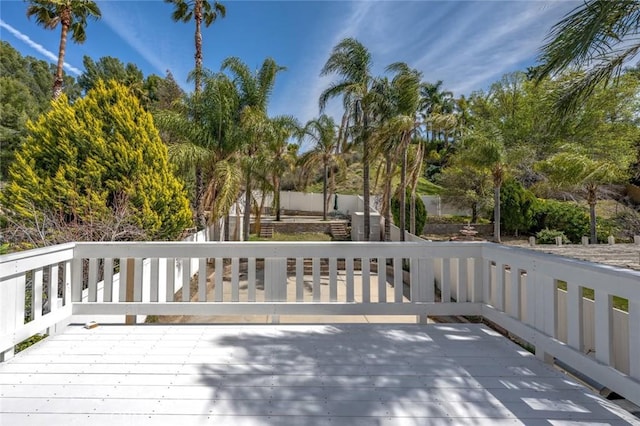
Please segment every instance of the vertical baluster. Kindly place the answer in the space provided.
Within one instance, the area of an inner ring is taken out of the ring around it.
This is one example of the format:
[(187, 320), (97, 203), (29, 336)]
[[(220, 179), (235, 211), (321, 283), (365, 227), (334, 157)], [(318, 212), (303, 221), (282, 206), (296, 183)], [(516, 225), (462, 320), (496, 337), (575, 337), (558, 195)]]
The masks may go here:
[(296, 284), (296, 302), (304, 302), (304, 258), (295, 258)]
[(450, 258), (442, 258), (442, 269), (441, 292), (441, 301), (446, 303), (451, 301), (451, 275)]
[(492, 295), (493, 277), (494, 273), (493, 272), (493, 262), (490, 260), (484, 260), (483, 270), (483, 300), (485, 304), (493, 305)]
[(566, 315), (567, 319), (567, 342), (570, 346), (579, 351), (583, 351), (583, 322), (584, 324), (583, 308), (582, 287), (573, 282), (567, 282), (567, 311)]
[(629, 325), (629, 354), (630, 376), (640, 381), (640, 300), (636, 299), (635, 300), (629, 299), (628, 309), (629, 313), (628, 321)]
[(346, 292), (347, 302), (355, 302), (354, 291), (354, 258), (345, 258), (346, 280)]
[(135, 258), (134, 288), (133, 301), (138, 302), (142, 302), (143, 292), (143, 258)]
[(166, 258), (166, 302), (174, 302), (175, 286), (175, 273), (176, 275), (175, 269), (176, 263), (175, 258)]
[(97, 302), (97, 282), (98, 266), (97, 268), (98, 259), (94, 258), (89, 259), (88, 284), (88, 297), (87, 302)]
[(111, 302), (114, 300), (113, 297), (113, 258), (104, 258), (104, 274), (103, 297), (103, 302)]
[(48, 291), (47, 291), (49, 303), (49, 311), (52, 312), (56, 311), (58, 307), (58, 292), (59, 270), (59, 264), (55, 264), (50, 267), (49, 272), (49, 276)]
[(206, 302), (207, 298), (207, 258), (199, 258), (198, 261), (198, 302)]
[(378, 289), (378, 303), (387, 303), (386, 286), (386, 258), (377, 257), (377, 267)]
[(495, 308), (501, 311), (505, 312), (504, 298), (505, 300), (505, 287), (504, 289), (505, 281), (505, 265), (500, 263), (496, 262), (495, 271), (495, 292), (493, 300)]
[(331, 302), (337, 302), (337, 258), (329, 258), (329, 281), (330, 293), (329, 297)]
[(601, 362), (607, 365), (611, 365), (613, 361), (612, 346), (613, 339), (612, 326), (612, 296), (603, 290), (595, 289), (595, 343), (596, 359)]
[(422, 299), (420, 299), (424, 302), (435, 302), (435, 287), (434, 264), (433, 259), (427, 258), (425, 259), (420, 259), (419, 263), (419, 267), (424, 271), (421, 275), (421, 285), (423, 286)]
[(394, 292), (394, 303), (403, 303), (403, 271), (402, 264), (403, 258), (393, 258)]
[(191, 297), (190, 296), (191, 266), (191, 258), (181, 258), (182, 274), (182, 302), (190, 302)]
[(256, 258), (248, 258), (248, 301), (252, 302), (256, 302)]
[(472, 302), (483, 302), (483, 289), (485, 285), (483, 281), (484, 273), (484, 262), (482, 258), (478, 257), (473, 258), (474, 270), (473, 283), (473, 287)]
[(39, 268), (34, 271), (33, 275), (32, 298), (32, 319), (36, 320), (42, 317), (43, 293), (43, 268)]
[(72, 261), (68, 261), (64, 263), (63, 294), (63, 306), (69, 306), (71, 302), (72, 292)]
[(370, 295), (370, 258), (361, 258), (362, 280), (362, 303), (370, 303), (371, 300)]
[(235, 257), (232, 260), (232, 302), (239, 302), (239, 258)]
[(321, 302), (321, 294), (320, 271), (320, 258), (312, 258), (312, 271), (313, 279), (312, 290), (313, 302)]
[(224, 266), (224, 262), (223, 258), (215, 258), (215, 273), (214, 278), (215, 282), (214, 289), (214, 300), (217, 302), (223, 302), (223, 284)]
[(71, 285), (71, 302), (82, 302), (83, 276), (83, 270), (82, 272), (83, 264), (82, 259), (78, 258), (74, 258), (72, 261), (71, 274), (72, 272)]
[(458, 258), (458, 277), (457, 300), (458, 303), (467, 302), (468, 300), (468, 268), (469, 266), (467, 258)]
[[(151, 258), (150, 261), (150, 277), (149, 281), (150, 285), (150, 302), (159, 302), (159, 258)], [(106, 283), (106, 276), (105, 278), (105, 285)]]
[(511, 271), (511, 285), (510, 294), (511, 316), (519, 320), (521, 316), (520, 308), (521, 304), (521, 287), (520, 283), (521, 275), (521, 270), (516, 268), (517, 267), (512, 266)]

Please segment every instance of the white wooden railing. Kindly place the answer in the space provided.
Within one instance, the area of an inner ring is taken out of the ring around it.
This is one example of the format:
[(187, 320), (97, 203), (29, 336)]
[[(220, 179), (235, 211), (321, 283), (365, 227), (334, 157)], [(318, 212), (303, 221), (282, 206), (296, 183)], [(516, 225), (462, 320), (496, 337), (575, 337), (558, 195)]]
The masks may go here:
[[(420, 322), (428, 316), (482, 316), (533, 346), (537, 356), (546, 361), (558, 360), (640, 405), (640, 273), (521, 249), (482, 242), (422, 242), (397, 243), (209, 243), (205, 242), (153, 243), (78, 243), (0, 256), (0, 354), (9, 357), (15, 344), (43, 330), (53, 332), (79, 315), (225, 315), (268, 314), (277, 322), (279, 315), (415, 315)], [(589, 302), (582, 297), (582, 288), (592, 289), (595, 294), (593, 316), (584, 315)], [(612, 296), (628, 299), (628, 314), (613, 310)], [(614, 315), (621, 316), (627, 327), (613, 327)], [(567, 287), (566, 296), (558, 290), (560, 282)], [(198, 277), (195, 283), (185, 285), (196, 272)], [(622, 351), (626, 357), (624, 363), (616, 361)], [(26, 308), (32, 313), (25, 324)], [(120, 280), (112, 279), (119, 272)]]

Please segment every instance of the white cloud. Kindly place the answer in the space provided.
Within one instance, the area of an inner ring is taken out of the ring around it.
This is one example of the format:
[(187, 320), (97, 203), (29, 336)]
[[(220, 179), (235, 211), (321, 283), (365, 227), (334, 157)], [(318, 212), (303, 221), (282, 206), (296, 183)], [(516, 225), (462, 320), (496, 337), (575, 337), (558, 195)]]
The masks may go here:
[[(10, 33), (15, 37), (23, 42), (54, 63), (57, 63), (58, 56), (30, 38), (2, 20), (0, 18), (0, 28), (6, 29)], [(80, 75), (82, 71), (66, 62), (64, 62), (63, 67), (68, 71), (76, 75)]]
[[(156, 71), (162, 75), (171, 67), (162, 59), (164, 57), (160, 53), (164, 47), (160, 40), (158, 32), (157, 22), (150, 22), (151, 26), (141, 27), (148, 23), (144, 18), (137, 13), (122, 13), (122, 9), (117, 6), (117, 2), (103, 2), (99, 3), (102, 11), (102, 19), (110, 29), (116, 33), (120, 37), (143, 58), (154, 67)], [(132, 8), (128, 8), (127, 11), (131, 12)]]

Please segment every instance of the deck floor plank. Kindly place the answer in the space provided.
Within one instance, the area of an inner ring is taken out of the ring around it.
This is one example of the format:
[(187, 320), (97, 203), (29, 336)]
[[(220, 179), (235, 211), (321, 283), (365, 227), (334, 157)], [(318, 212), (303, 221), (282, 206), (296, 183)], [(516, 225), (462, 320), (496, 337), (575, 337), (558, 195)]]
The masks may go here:
[(50, 337), (0, 366), (0, 425), (76, 424), (195, 425), (413, 425), (466, 424), (481, 425), (596, 424), (623, 425), (640, 423), (635, 418), (534, 357), (502, 336), (479, 324), (416, 325), (398, 324), (342, 324), (334, 325), (233, 325), (103, 326), (90, 330), (71, 325), (65, 333)]

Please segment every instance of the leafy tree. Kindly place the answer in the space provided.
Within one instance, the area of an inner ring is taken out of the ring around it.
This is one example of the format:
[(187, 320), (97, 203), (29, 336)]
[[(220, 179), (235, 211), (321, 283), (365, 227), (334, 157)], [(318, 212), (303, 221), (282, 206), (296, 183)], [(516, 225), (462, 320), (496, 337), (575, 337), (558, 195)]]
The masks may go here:
[(73, 42), (80, 44), (86, 40), (86, 33), (87, 19), (99, 19), (101, 15), (100, 9), (94, 1), (90, 0), (29, 0), (29, 5), (26, 12), (28, 17), (35, 16), (36, 23), (47, 29), (53, 30), (60, 24), (61, 30), (58, 59), (53, 86), (53, 99), (57, 99), (62, 94), (64, 81), (63, 76), (63, 68), (66, 51), (67, 36), (70, 31)]
[(560, 91), (559, 106), (564, 110), (577, 108), (601, 83), (607, 83), (613, 78), (619, 76), (623, 66), (637, 56), (640, 49), (638, 38), (640, 34), (640, 2), (630, 0), (586, 0), (569, 13), (551, 29), (546, 44), (542, 47), (539, 59), (541, 63), (534, 72), (535, 77), (539, 80), (574, 66), (588, 70), (568, 82)]
[(472, 223), (477, 223), (480, 212), (491, 205), (491, 192), (492, 182), (490, 173), (485, 169), (473, 167), (463, 164), (459, 161), (459, 157), (454, 157), (454, 160), (446, 167), (442, 171), (438, 178), (440, 183), (447, 190), (442, 198), (446, 202), (462, 208), (468, 208), (472, 211), (471, 220)]
[(582, 191), (589, 206), (590, 218), (590, 233), (592, 245), (597, 243), (596, 219), (596, 206), (598, 198), (598, 189), (605, 184), (620, 182), (627, 178), (628, 167), (632, 158), (630, 149), (619, 153), (620, 155), (613, 154), (609, 158), (595, 157), (580, 147), (574, 146), (565, 146), (564, 150), (539, 163), (538, 168), (548, 179), (549, 183), (557, 188)]
[(535, 197), (532, 192), (524, 188), (515, 179), (511, 178), (506, 180), (501, 187), (501, 213), (502, 221), (505, 231), (509, 232), (513, 232), (516, 237), (520, 232), (527, 232), (533, 223)]
[(195, 82), (195, 90), (196, 94), (201, 92), (202, 88), (203, 69), (202, 64), (202, 41), (201, 26), (203, 22), (207, 28), (219, 17), (224, 18), (226, 14), (226, 9), (224, 5), (216, 1), (211, 2), (207, 0), (165, 0), (166, 3), (173, 4), (175, 7), (171, 18), (175, 21), (189, 22), (193, 18), (195, 25), (195, 68), (194, 72)]
[[(182, 186), (174, 176), (168, 162), (166, 148), (160, 139), (150, 114), (144, 111), (137, 100), (127, 88), (114, 82), (97, 84), (84, 98), (70, 104), (64, 95), (54, 101), (50, 110), (28, 125), (28, 135), (9, 171), (10, 179), (2, 195), (2, 203), (10, 211), (12, 220), (27, 227), (37, 228), (44, 219), (53, 218), (56, 223), (87, 229), (85, 235), (93, 239), (130, 239), (131, 234), (119, 228), (125, 224), (144, 231), (144, 237), (154, 239), (170, 239), (179, 236), (191, 222), (187, 199), (183, 195)], [(114, 227), (103, 233), (95, 224), (112, 222)], [(51, 236), (42, 234), (42, 242), (49, 241)]]
[(164, 78), (154, 75), (148, 76), (145, 83), (146, 90), (149, 94), (150, 102), (150, 108), (152, 111), (167, 110), (174, 109), (177, 103), (182, 99), (185, 94), (181, 87), (177, 83), (171, 71), (167, 70), (166, 74)]
[(0, 82), (0, 180), (6, 180), (8, 167), (12, 163), (15, 151), (18, 147), (22, 138), (26, 133), (25, 125), (28, 120), (36, 117), (39, 111), (37, 102), (31, 94), (28, 87), (21, 82), (11, 77), (6, 77), (2, 76)]
[(355, 135), (356, 140), (362, 147), (362, 172), (363, 182), (364, 228), (365, 241), (369, 239), (370, 233), (370, 147), (371, 126), (373, 119), (371, 112), (371, 100), (369, 94), (373, 81), (371, 70), (372, 64), (371, 55), (367, 48), (354, 38), (346, 38), (339, 42), (333, 49), (327, 61), (321, 71), (321, 75), (337, 74), (340, 80), (332, 84), (320, 94), (319, 105), (322, 113), (329, 99), (338, 96), (343, 96), (343, 102), (347, 111), (345, 111), (345, 118), (352, 117), (351, 133)]

